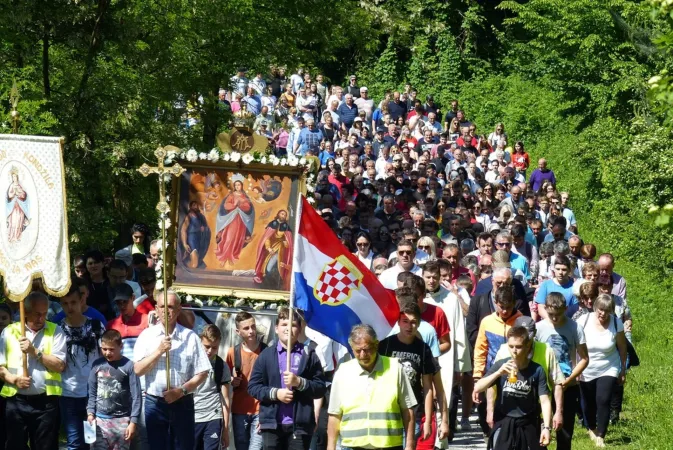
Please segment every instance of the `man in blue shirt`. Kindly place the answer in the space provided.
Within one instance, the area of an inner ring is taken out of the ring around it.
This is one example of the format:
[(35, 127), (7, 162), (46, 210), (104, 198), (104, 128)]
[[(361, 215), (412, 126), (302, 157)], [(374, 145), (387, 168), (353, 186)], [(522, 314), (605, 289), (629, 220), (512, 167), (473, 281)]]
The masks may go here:
[(503, 250), (509, 253), (510, 262), (512, 270), (521, 270), (527, 280), (530, 280), (531, 275), (529, 269), (529, 265), (526, 258), (512, 251), (512, 242), (513, 240), (511, 234), (507, 231), (501, 231), (496, 237), (495, 246), (497, 250)]
[(323, 139), (323, 132), (315, 126), (315, 121), (311, 119), (306, 120), (307, 127), (302, 129), (297, 140), (294, 144), (294, 154), (304, 156), (309, 149), (313, 150), (314, 154), (318, 154), (320, 150), (320, 144)]
[(348, 131), (352, 126), (356, 117), (358, 117), (358, 109), (354, 102), (352, 94), (346, 94), (344, 103), (339, 106), (337, 110), (343, 130)]
[(567, 317), (572, 317), (575, 312), (579, 309), (579, 303), (577, 298), (573, 292), (573, 287), (574, 281), (570, 277), (571, 265), (569, 260), (566, 256), (560, 255), (555, 257), (554, 268), (554, 278), (545, 281), (541, 284), (535, 297), (535, 302), (539, 305), (544, 305), (538, 308), (538, 313), (543, 319), (547, 319), (547, 312), (544, 306), (546, 302), (547, 295), (552, 292), (557, 292), (562, 294), (565, 298), (567, 307), (566, 314)]
[(254, 88), (248, 86), (247, 93), (248, 95), (243, 98), (243, 102), (247, 105), (247, 110), (256, 116), (260, 115), (261, 109), (261, 99), (255, 92)]

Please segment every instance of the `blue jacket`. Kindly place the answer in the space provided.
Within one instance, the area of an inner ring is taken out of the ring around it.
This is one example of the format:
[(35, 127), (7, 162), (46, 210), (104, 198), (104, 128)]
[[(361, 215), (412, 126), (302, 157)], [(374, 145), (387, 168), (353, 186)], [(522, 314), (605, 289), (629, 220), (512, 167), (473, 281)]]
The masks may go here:
[[(255, 362), (248, 386), (248, 393), (255, 398), (260, 401), (259, 421), (261, 430), (278, 428), (277, 415), (280, 401), (271, 398), (272, 388), (281, 388), (281, 382), (277, 349), (277, 342), (274, 342), (261, 353)], [(301, 431), (307, 434), (312, 434), (315, 426), (314, 404), (312, 400), (322, 398), (326, 392), (325, 378), (321, 364), (315, 352), (312, 348), (304, 346), (303, 354), (299, 363), (297, 375), (306, 380), (306, 386), (303, 392), (294, 387), (293, 410), (293, 429)]]

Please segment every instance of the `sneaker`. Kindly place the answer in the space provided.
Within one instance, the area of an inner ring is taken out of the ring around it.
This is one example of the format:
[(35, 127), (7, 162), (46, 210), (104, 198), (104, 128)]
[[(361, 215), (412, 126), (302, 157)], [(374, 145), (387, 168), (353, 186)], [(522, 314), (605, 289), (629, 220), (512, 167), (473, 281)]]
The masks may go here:
[(592, 442), (596, 443), (597, 437), (594, 431), (590, 429), (589, 428), (588, 433), (589, 437)]
[(597, 448), (605, 448), (606, 446), (604, 442), (604, 438), (600, 437), (597, 436), (595, 439), (595, 444)]
[(471, 431), (472, 429), (472, 427), (469, 421), (469, 419), (465, 418), (463, 418), (460, 423), (460, 427), (461, 431)]

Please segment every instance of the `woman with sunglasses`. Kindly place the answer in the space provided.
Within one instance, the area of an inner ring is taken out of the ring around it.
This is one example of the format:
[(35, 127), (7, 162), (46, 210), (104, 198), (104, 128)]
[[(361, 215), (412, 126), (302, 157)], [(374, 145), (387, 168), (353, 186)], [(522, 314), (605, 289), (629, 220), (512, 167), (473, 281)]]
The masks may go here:
[(373, 270), (373, 266), (374, 254), (371, 243), (371, 239), (368, 233), (363, 231), (361, 231), (356, 234), (355, 241), (356, 249), (355, 254), (358, 258), (368, 269)]
[(503, 123), (497, 123), (494, 131), (488, 137), (488, 142), (494, 149), (502, 142), (504, 147), (507, 141), (507, 135), (505, 132)]
[(482, 206), (483, 205), (481, 201), (476, 201), (473, 205), (471, 211), (470, 210), (471, 215), (475, 222), (482, 224), (485, 231), (489, 227), (491, 223), (491, 219), (488, 215), (483, 213)]
[(417, 249), (423, 251), (428, 255), (427, 259), (421, 262), (417, 260), (415, 261), (417, 264), (422, 263), (429, 261), (436, 260), (436, 247), (434, 242), (431, 237), (427, 236), (422, 236), (418, 241), (417, 245)]

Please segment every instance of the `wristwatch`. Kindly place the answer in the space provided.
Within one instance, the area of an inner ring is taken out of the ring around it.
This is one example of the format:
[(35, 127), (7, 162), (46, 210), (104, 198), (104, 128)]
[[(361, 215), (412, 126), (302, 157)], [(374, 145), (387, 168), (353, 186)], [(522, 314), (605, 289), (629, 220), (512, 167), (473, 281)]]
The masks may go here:
[(183, 395), (184, 396), (190, 395), (189, 394), (189, 393), (186, 387), (182, 386), (181, 388)]
[(43, 355), (42, 351), (39, 351), (39, 349), (36, 355), (36, 359), (37, 361), (41, 361), (43, 357)]
[(549, 426), (542, 425), (542, 430), (547, 430), (551, 431), (551, 427)]

